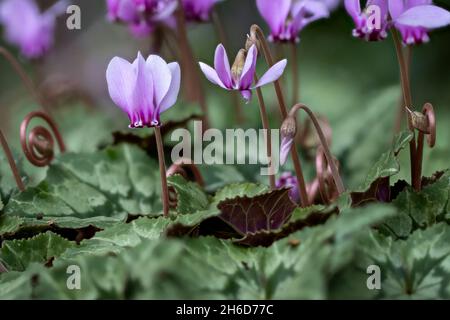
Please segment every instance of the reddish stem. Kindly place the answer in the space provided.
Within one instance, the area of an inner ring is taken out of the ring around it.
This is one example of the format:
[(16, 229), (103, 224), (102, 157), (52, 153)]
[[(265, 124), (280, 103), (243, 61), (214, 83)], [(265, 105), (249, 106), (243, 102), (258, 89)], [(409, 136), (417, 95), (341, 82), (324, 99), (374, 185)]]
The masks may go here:
[(16, 182), (17, 186), (20, 191), (25, 191), (25, 186), (20, 176), (19, 171), (17, 167), (6, 139), (3, 133), (0, 128), (0, 141), (10, 166), (13, 175)]
[(163, 212), (166, 217), (169, 215), (169, 194), (167, 182), (166, 171), (165, 161), (164, 154), (164, 149), (163, 145), (161, 132), (159, 127), (154, 127), (155, 135), (157, 146), (158, 157), (160, 173), (161, 183), (161, 191), (163, 207)]

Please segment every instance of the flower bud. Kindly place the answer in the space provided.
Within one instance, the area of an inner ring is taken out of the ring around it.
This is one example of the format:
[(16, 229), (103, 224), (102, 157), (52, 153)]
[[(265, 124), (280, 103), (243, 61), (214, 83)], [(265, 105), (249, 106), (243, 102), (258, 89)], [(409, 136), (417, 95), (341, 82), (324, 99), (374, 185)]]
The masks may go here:
[(239, 80), (241, 76), (245, 64), (246, 56), (246, 50), (242, 49), (240, 49), (236, 57), (231, 69), (232, 78), (234, 79), (236, 83), (239, 83)]
[(255, 44), (258, 51), (259, 52), (260, 50), (260, 43), (256, 38), (256, 37), (251, 35), (247, 35), (247, 39), (245, 44), (245, 48), (247, 51)]
[(284, 121), (282, 124), (280, 131), (281, 138), (280, 155), (280, 164), (283, 164), (282, 165), (286, 162), (287, 158), (288, 155), (294, 142), (295, 137), (297, 130), (296, 121), (295, 117), (291, 116), (288, 116)]

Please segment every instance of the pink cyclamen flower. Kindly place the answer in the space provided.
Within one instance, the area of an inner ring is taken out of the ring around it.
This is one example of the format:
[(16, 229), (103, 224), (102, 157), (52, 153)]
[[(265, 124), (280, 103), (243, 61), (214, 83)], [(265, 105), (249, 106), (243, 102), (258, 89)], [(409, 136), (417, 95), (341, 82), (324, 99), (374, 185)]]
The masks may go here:
[(402, 36), (403, 42), (408, 45), (419, 44), (424, 43), (429, 41), (428, 31), (432, 29), (443, 27), (450, 24), (450, 13), (446, 10), (437, 6), (433, 5), (432, 0), (389, 0), (389, 11), (395, 28), (398, 29)]
[(130, 128), (152, 127), (161, 125), (160, 114), (167, 110), (175, 104), (179, 93), (181, 76), (179, 64), (175, 62), (167, 64), (162, 58), (156, 55), (151, 55), (145, 60), (139, 52), (136, 59), (131, 63), (119, 57), (114, 57), (109, 64), (107, 68), (106, 75), (109, 93), (111, 98), (117, 106), (127, 113), (130, 120)]
[(177, 0), (107, 0), (108, 17), (110, 21), (125, 23), (129, 28), (132, 34), (137, 37), (143, 37), (149, 35), (154, 29), (157, 24), (165, 24), (169, 26), (174, 26), (174, 19), (173, 14), (177, 7)]
[(290, 42), (299, 42), (299, 34), (302, 29), (310, 23), (320, 19), (329, 17), (330, 11), (336, 7), (338, 1), (334, 0), (257, 0), (257, 6), (260, 13), (271, 29), (271, 33), (269, 37), (269, 41)]
[(297, 179), (295, 175), (294, 175), (290, 172), (285, 172), (280, 175), (279, 179), (277, 179), (276, 184), (276, 188), (290, 188), (289, 192), (289, 196), (294, 203), (299, 203), (300, 201)]
[(41, 13), (36, 3), (32, 0), (6, 0), (0, 4), (0, 22), (4, 27), (6, 40), (12, 44), (19, 47), (22, 55), (30, 59), (38, 58), (44, 55), (50, 49), (53, 44), (55, 21), (57, 16), (65, 12), (67, 5), (65, 1), (58, 2), (43, 13)]
[(252, 97), (252, 90), (278, 80), (282, 75), (287, 64), (287, 60), (285, 59), (275, 64), (261, 77), (256, 85), (252, 86), (253, 80), (255, 75), (257, 58), (258, 53), (255, 45), (252, 45), (245, 57), (242, 49), (239, 53), (233, 66), (233, 70), (231, 69), (226, 51), (223, 45), (219, 44), (215, 52), (214, 65), (215, 69), (201, 62), (199, 63), (202, 70), (208, 80), (213, 83), (227, 90), (239, 90), (244, 99), (248, 102)]
[(184, 8), (185, 16), (188, 21), (195, 21), (202, 22), (210, 20), (211, 13), (213, 8), (216, 3), (223, 0), (182, 0), (183, 8)]
[[(366, 7), (362, 11), (360, 0), (345, 0), (345, 7), (347, 11), (352, 18), (355, 24), (355, 28), (353, 30), (353, 36), (364, 39), (367, 41), (377, 41), (384, 40), (388, 35), (387, 31), (389, 26), (388, 21), (388, 0), (368, 0), (366, 3)], [(394, 0), (400, 2), (401, 0)]]

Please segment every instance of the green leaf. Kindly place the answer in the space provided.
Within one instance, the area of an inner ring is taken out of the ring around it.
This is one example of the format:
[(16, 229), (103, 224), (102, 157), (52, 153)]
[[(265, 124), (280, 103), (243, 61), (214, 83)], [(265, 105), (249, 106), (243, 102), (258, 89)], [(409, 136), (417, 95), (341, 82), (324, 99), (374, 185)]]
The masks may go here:
[(200, 187), (199, 185), (193, 182), (186, 181), (181, 175), (176, 175), (168, 178), (168, 185), (174, 188), (177, 194), (177, 212), (180, 214), (187, 214), (196, 212), (207, 208), (209, 201), (207, 196)]
[(2, 243), (2, 247), (0, 253), (0, 261), (2, 261), (8, 270), (24, 271), (29, 264), (33, 262), (46, 263), (52, 263), (52, 260), (62, 254), (67, 249), (73, 245), (73, 243), (51, 232), (46, 232), (30, 239), (16, 240), (7, 240)]
[(397, 156), (402, 149), (406, 147), (409, 142), (413, 137), (413, 133), (406, 131), (401, 133), (397, 136), (393, 145), (390, 151), (382, 154), (378, 161), (373, 166), (368, 173), (363, 183), (353, 191), (356, 192), (363, 192), (369, 189), (372, 183), (381, 178), (389, 177), (394, 175), (399, 172), (400, 168)]
[(447, 212), (446, 207), (450, 199), (450, 171), (447, 171), (439, 180), (423, 188), (420, 193), (409, 187), (404, 190), (392, 203), (398, 208), (398, 214), (385, 222), (387, 227), (396, 237), (407, 237), (414, 229), (428, 227), (444, 219)]
[(368, 265), (377, 265), (381, 268), (382, 280), (378, 298), (397, 299), (413, 298), (418, 299), (450, 299), (449, 283), (450, 279), (450, 248), (448, 244), (450, 240), (450, 226), (441, 222), (425, 230), (417, 230), (406, 240), (395, 241), (391, 238), (387, 238), (376, 232), (371, 233), (359, 246), (360, 255), (357, 262), (360, 272), (364, 272)]
[(14, 233), (20, 229), (20, 227), (24, 220), (22, 218), (15, 216), (5, 215), (5, 214), (0, 216), (0, 238), (4, 236), (6, 234), (10, 234)]
[(123, 217), (128, 214), (152, 214), (157, 215), (161, 209), (160, 186), (154, 183), (158, 179), (159, 173), (157, 164), (137, 147), (126, 145), (115, 146), (98, 152), (90, 154), (64, 154), (50, 166), (46, 179), (37, 186), (28, 188), (25, 192), (13, 196), (6, 207), (5, 212), (29, 217), (41, 213), (46, 217), (51, 216), (69, 216), (81, 218), (87, 218), (96, 216), (117, 217)]

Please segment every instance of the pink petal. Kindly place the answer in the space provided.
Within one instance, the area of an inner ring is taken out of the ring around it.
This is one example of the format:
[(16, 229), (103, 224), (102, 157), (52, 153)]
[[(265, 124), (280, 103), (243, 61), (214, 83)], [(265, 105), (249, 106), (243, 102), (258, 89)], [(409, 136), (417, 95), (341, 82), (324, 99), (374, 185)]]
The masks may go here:
[(274, 34), (280, 33), (282, 29), (289, 14), (290, 9), (292, 1), (290, 0), (257, 0), (256, 3), (259, 11), (261, 15), (268, 24)]
[(284, 71), (287, 64), (287, 60), (285, 59), (281, 61), (272, 66), (259, 80), (257, 84), (256, 84), (254, 88), (260, 87), (277, 80), (281, 77)]
[(436, 6), (432, 5), (420, 5), (412, 8), (403, 13), (395, 22), (404, 25), (415, 27), (421, 27), (429, 29), (443, 27), (450, 24), (450, 13), (446, 10)]
[(214, 84), (218, 85), (223, 88), (229, 90), (227, 89), (231, 89), (225, 86), (220, 79), (217, 73), (214, 69), (207, 65), (201, 62), (199, 62), (200, 67), (202, 71), (208, 80)]
[(223, 84), (227, 87), (231, 87), (232, 83), (231, 76), (231, 71), (229, 62), (227, 54), (225, 49), (222, 44), (219, 44), (216, 49), (215, 54), (215, 62), (214, 60), (215, 69), (217, 73)]
[(361, 13), (361, 9), (360, 0), (345, 0), (345, 7), (348, 13), (353, 19), (355, 22), (357, 21), (359, 16)]
[(147, 59), (146, 63), (146, 67), (148, 71), (152, 76), (153, 82), (153, 92), (154, 102), (156, 106), (161, 105), (161, 102), (168, 93), (172, 78), (171, 70), (169, 68), (166, 62), (160, 57), (156, 55), (150, 55)]
[(258, 53), (255, 45), (252, 45), (247, 54), (244, 66), (242, 72), (239, 85), (239, 89), (249, 89), (251, 86), (254, 78), (256, 67), (256, 62)]
[(389, 12), (393, 20), (396, 20), (405, 10), (405, 5), (404, 1), (398, 1), (393, 0), (395, 1), (389, 1), (388, 5), (389, 7)]
[(131, 108), (142, 116), (142, 120), (148, 123), (155, 109), (153, 102), (154, 88), (152, 73), (147, 68), (145, 59), (144, 59), (139, 51), (137, 58), (133, 63), (134, 71), (136, 75), (136, 80), (134, 89), (132, 94), (133, 100)]
[(106, 72), (106, 76), (108, 87), (109, 94), (114, 103), (124, 111), (128, 113), (134, 112), (130, 108), (132, 104), (132, 98), (135, 85), (136, 81), (136, 75), (131, 64), (127, 61), (123, 59), (118, 57), (114, 57), (110, 62), (107, 68)]
[(161, 103), (160, 108), (160, 113), (164, 112), (175, 104), (179, 93), (180, 87), (181, 77), (181, 73), (179, 64), (175, 62), (171, 63), (169, 63), (168, 66), (171, 72), (172, 76), (172, 80), (170, 84), (169, 90), (167, 94)]

